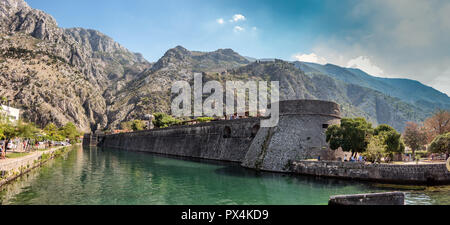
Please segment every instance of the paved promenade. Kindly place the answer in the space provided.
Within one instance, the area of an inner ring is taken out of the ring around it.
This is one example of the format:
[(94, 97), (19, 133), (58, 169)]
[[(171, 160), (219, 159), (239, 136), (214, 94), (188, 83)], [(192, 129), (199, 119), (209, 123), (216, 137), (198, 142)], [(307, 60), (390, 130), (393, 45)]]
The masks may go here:
[(42, 151), (38, 151), (32, 152), (29, 154), (25, 156), (17, 158), (13, 158), (11, 159), (9, 158), (0, 160), (0, 169), (6, 167), (10, 166), (24, 160), (32, 158), (38, 158), (42, 155), (48, 153), (50, 153), (62, 148), (66, 147), (68, 146), (59, 146), (61, 147), (56, 147), (48, 150)]
[(0, 186), (1, 186), (18, 177), (26, 173), (32, 169), (40, 166), (42, 164), (39, 160), (43, 154), (50, 154), (62, 148), (69, 147), (72, 146), (61, 146), (57, 147), (44, 151), (39, 151), (33, 152), (28, 155), (18, 158), (6, 159), (0, 160)]

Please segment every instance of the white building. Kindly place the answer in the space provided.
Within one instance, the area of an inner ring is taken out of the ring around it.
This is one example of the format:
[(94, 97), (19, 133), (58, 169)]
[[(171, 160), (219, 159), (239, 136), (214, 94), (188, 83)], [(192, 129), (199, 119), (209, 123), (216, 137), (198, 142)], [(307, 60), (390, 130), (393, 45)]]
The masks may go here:
[(0, 113), (5, 115), (11, 122), (17, 122), (19, 120), (20, 116), (20, 110), (18, 109), (3, 105), (1, 105), (0, 109)]

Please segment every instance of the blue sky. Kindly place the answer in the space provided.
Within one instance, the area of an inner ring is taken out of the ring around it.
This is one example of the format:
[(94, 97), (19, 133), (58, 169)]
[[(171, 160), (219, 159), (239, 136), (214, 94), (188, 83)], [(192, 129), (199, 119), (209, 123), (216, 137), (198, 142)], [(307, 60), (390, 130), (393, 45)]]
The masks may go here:
[[(305, 0), (301, 1), (235, 0), (218, 1), (204, 0), (168, 0), (164, 1), (138, 0), (26, 0), (30, 6), (44, 11), (54, 16), (61, 28), (80, 27), (96, 29), (111, 37), (132, 51), (141, 53), (150, 61), (156, 61), (170, 48), (181, 45), (190, 50), (211, 51), (221, 48), (231, 48), (242, 55), (258, 58), (278, 58), (286, 60), (298, 60), (322, 63), (331, 63), (343, 66), (360, 68), (374, 75), (385, 77), (398, 77), (415, 79), (450, 94), (450, 37), (450, 2), (443, 0), (398, 0), (394, 1), (386, 0), (363, 1), (349, 0)], [(434, 19), (429, 19), (430, 15), (434, 15)]]
[[(305, 1), (300, 4), (298, 1), (287, 1), (283, 4), (276, 4), (272, 1), (230, 1), (182, 0), (178, 1), (120, 0), (64, 0), (28, 0), (30, 6), (43, 10), (55, 17), (61, 27), (80, 27), (97, 29), (113, 38), (131, 50), (143, 53), (147, 59), (154, 61), (161, 57), (165, 51), (177, 45), (181, 45), (191, 50), (211, 51), (221, 48), (231, 48), (244, 55), (255, 57), (274, 57), (290, 60), (292, 55), (297, 52), (309, 50), (310, 44), (318, 35), (333, 31), (334, 26), (330, 23), (323, 23), (327, 18), (323, 16), (334, 12), (327, 9), (326, 5), (315, 0)], [(242, 15), (246, 18), (232, 23), (230, 21), (234, 15)], [(237, 26), (244, 28), (239, 33), (233, 29)], [(224, 20), (224, 24), (216, 23), (219, 18)], [(332, 18), (333, 14), (326, 17)], [(321, 23), (328, 27), (324, 27)]]

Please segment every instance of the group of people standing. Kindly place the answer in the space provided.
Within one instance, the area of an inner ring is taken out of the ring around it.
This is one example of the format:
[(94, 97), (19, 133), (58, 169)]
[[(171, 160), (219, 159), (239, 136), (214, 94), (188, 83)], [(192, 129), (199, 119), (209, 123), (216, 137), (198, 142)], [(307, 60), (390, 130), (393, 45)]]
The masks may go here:
[[(19, 146), (15, 146), (13, 142), (9, 140), (7, 140), (0, 143), (0, 159), (6, 159), (6, 154), (8, 149), (10, 149), (14, 151), (18, 149), (16, 148)], [(32, 148), (32, 145), (26, 140), (25, 140), (19, 144), (23, 146), (21, 146), (23, 151), (25, 152), (28, 151), (31, 146)]]
[(347, 156), (346, 154), (344, 157), (344, 162), (365, 162), (366, 160), (363, 156), (359, 156), (359, 157), (352, 156), (348, 161)]

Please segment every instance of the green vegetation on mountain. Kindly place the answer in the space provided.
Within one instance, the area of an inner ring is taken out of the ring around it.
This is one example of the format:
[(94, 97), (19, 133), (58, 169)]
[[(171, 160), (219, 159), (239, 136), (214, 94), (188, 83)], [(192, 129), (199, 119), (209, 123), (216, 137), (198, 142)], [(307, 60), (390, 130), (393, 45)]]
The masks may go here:
[(154, 126), (158, 128), (164, 128), (180, 124), (181, 122), (180, 120), (176, 119), (169, 115), (162, 113), (157, 113), (154, 115), (155, 119), (153, 121)]

